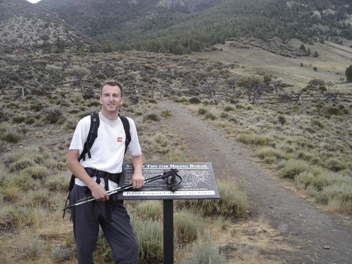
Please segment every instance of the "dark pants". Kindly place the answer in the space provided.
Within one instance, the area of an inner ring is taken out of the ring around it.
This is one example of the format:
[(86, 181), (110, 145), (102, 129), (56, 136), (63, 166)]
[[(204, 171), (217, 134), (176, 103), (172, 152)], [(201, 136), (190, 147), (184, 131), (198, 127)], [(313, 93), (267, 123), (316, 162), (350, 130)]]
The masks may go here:
[[(111, 208), (111, 221), (107, 222), (105, 213), (106, 209), (106, 202), (99, 202), (93, 201), (72, 208), (71, 211), (74, 233), (77, 250), (78, 264), (90, 264), (94, 263), (93, 258), (93, 253), (97, 242), (100, 225), (107, 241), (111, 248), (114, 260), (116, 264), (138, 264), (138, 245), (131, 225), (129, 216), (124, 206), (119, 202), (115, 201), (110, 204)], [(90, 194), (88, 188), (75, 185), (70, 194), (70, 203), (73, 204), (78, 200), (85, 197)], [(110, 199), (116, 198), (116, 196), (111, 196)]]

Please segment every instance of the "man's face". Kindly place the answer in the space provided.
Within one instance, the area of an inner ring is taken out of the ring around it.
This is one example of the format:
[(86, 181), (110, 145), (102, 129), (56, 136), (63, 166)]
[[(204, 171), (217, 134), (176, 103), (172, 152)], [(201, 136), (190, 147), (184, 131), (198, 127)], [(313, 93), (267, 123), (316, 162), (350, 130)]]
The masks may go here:
[(108, 113), (118, 112), (120, 106), (123, 102), (123, 97), (122, 97), (120, 88), (117, 86), (105, 85), (102, 89), (102, 93), (100, 97), (100, 102), (102, 106), (102, 110)]

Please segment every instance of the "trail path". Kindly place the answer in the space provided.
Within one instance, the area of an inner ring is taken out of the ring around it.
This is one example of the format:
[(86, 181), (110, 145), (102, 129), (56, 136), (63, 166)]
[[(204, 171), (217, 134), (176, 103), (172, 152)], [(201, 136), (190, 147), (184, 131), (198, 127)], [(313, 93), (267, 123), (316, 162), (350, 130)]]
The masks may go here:
[(211, 125), (201, 120), (177, 103), (165, 100), (158, 102), (159, 111), (170, 111), (173, 116), (166, 122), (172, 130), (183, 138), (186, 148), (186, 154), (196, 161), (212, 162), (216, 177), (233, 181), (248, 195), (251, 215), (264, 215), (270, 220), (270, 224), (288, 238), (298, 251), (280, 256), (281, 262), (295, 264), (299, 263), (340, 264), (352, 263), (352, 227), (344, 223), (344, 219), (319, 209), (312, 203), (300, 197), (292, 190), (283, 186), (283, 182), (256, 166), (251, 160), (251, 152), (232, 140), (227, 139), (225, 134)]

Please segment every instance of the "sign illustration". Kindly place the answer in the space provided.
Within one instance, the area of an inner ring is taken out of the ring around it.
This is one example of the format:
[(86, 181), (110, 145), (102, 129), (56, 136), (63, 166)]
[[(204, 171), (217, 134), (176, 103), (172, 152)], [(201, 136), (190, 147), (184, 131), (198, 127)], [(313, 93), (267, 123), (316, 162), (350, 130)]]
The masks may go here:
[[(146, 179), (153, 176), (162, 174), (172, 169), (176, 169), (180, 178), (175, 177), (173, 184), (178, 186), (175, 191), (171, 191), (165, 180), (160, 179), (144, 185), (142, 189), (125, 191), (119, 194), (119, 198), (123, 200), (161, 200), (170, 199), (174, 200), (199, 199), (213, 199), (220, 198), (212, 165), (210, 162), (186, 162), (158, 163), (144, 163), (143, 170), (143, 174)], [(123, 173), (120, 181), (120, 185), (130, 184), (130, 180), (133, 174), (133, 164), (125, 163), (123, 167)]]

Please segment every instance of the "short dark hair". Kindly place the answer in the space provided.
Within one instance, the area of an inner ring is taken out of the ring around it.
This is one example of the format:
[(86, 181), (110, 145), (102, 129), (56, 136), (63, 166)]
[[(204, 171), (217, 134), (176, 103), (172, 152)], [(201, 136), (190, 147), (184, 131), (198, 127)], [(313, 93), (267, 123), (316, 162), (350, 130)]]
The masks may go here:
[(118, 86), (120, 88), (121, 92), (121, 97), (123, 94), (123, 90), (122, 85), (118, 82), (114, 80), (107, 80), (109, 81), (105, 81), (102, 86), (101, 89), (101, 93), (102, 95), (102, 91), (105, 85), (116, 86)]

